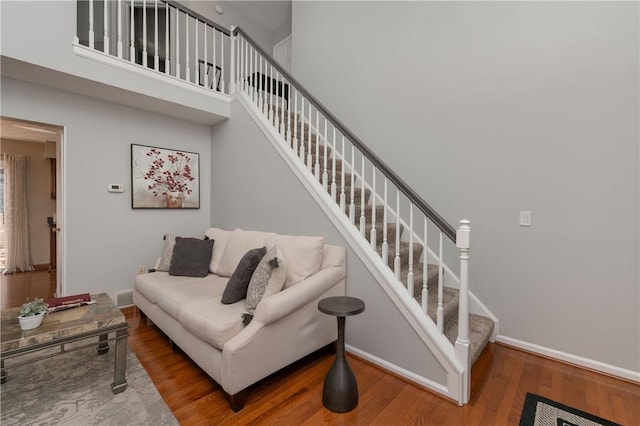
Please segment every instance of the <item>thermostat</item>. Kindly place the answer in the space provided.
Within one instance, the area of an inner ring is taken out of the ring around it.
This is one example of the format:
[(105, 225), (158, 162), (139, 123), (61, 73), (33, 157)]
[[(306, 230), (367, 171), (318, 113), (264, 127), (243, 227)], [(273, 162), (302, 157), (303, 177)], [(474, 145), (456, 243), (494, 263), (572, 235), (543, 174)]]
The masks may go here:
[(125, 188), (124, 185), (116, 184), (109, 184), (108, 186), (108, 190), (109, 192), (120, 193), (124, 192)]

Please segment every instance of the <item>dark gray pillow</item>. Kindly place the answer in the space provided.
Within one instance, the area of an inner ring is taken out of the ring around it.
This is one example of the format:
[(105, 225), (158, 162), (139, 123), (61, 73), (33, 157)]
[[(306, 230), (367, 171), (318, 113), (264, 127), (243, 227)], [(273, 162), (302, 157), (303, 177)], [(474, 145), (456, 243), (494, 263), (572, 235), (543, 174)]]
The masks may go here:
[(254, 271), (266, 253), (266, 247), (263, 247), (250, 250), (242, 257), (227, 284), (224, 290), (221, 300), (222, 304), (230, 304), (238, 302), (246, 297), (248, 286)]
[(200, 277), (207, 277), (209, 270), (209, 265), (211, 261), (214, 240), (203, 240), (195, 238), (188, 238), (176, 237), (169, 269), (169, 275), (177, 276)]

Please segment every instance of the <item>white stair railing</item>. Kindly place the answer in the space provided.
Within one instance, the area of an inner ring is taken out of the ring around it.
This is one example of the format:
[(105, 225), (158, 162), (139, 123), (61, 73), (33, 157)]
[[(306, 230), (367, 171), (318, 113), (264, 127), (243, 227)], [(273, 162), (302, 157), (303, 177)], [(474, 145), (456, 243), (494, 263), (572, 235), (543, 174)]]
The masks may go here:
[[(444, 333), (444, 271), (448, 269), (445, 259), (450, 247), (459, 251), (459, 301), (457, 338), (453, 347), (457, 359), (464, 368), (462, 403), (468, 402), (470, 382), (469, 366), (469, 304), (468, 299), (469, 221), (462, 220), (457, 231), (440, 216), (319, 102), (241, 30), (237, 27), (231, 34), (239, 52), (231, 81), (243, 97), (264, 112), (283, 142), (301, 161), (318, 184), (340, 208), (345, 217), (356, 229), (394, 274), (398, 285), (409, 294), (428, 320), (434, 319), (439, 333)], [(435, 312), (429, 312), (429, 264), (437, 265), (435, 301)], [(382, 230), (382, 237), (378, 238), (378, 229)], [(458, 261), (453, 258), (448, 263), (453, 264)], [(427, 240), (434, 232), (437, 237)], [(378, 183), (381, 178), (383, 183), (381, 189)], [(433, 241), (436, 245), (433, 249), (430, 245)], [(286, 114), (286, 121), (281, 117)]]
[(86, 19), (86, 25), (80, 24), (78, 28), (86, 28), (86, 32), (79, 30), (76, 36), (75, 43), (104, 54), (208, 90), (228, 95), (232, 65), (230, 31), (174, 1), (156, 0), (119, 0), (103, 1), (100, 7), (96, 7), (97, 0), (89, 0), (88, 2), (78, 1), (78, 20)]

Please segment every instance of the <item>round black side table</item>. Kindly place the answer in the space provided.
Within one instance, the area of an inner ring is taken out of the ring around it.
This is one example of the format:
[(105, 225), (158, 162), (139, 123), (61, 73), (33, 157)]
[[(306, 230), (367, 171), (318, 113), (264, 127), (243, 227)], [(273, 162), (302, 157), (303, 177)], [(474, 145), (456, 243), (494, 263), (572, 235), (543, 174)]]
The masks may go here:
[(346, 316), (357, 315), (365, 310), (365, 305), (363, 301), (354, 297), (342, 296), (321, 299), (318, 304), (318, 309), (325, 314), (337, 316), (338, 332), (338, 339), (336, 345), (336, 354), (335, 361), (325, 377), (323, 389), (323, 405), (331, 411), (341, 413), (350, 411), (358, 405), (358, 390), (355, 376), (345, 357), (345, 342), (344, 333)]

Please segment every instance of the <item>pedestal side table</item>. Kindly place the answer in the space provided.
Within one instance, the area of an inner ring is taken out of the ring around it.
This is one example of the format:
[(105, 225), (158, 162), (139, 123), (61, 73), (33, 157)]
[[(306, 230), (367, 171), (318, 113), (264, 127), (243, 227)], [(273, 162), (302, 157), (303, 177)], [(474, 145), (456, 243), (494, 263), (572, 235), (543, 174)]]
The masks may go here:
[(345, 357), (345, 320), (347, 316), (357, 315), (365, 310), (365, 305), (363, 301), (354, 297), (342, 296), (324, 298), (318, 302), (318, 308), (322, 313), (337, 316), (338, 332), (338, 339), (336, 343), (336, 354), (335, 361), (325, 377), (323, 388), (323, 405), (331, 411), (341, 413), (353, 410), (358, 405), (358, 390), (355, 376)]

